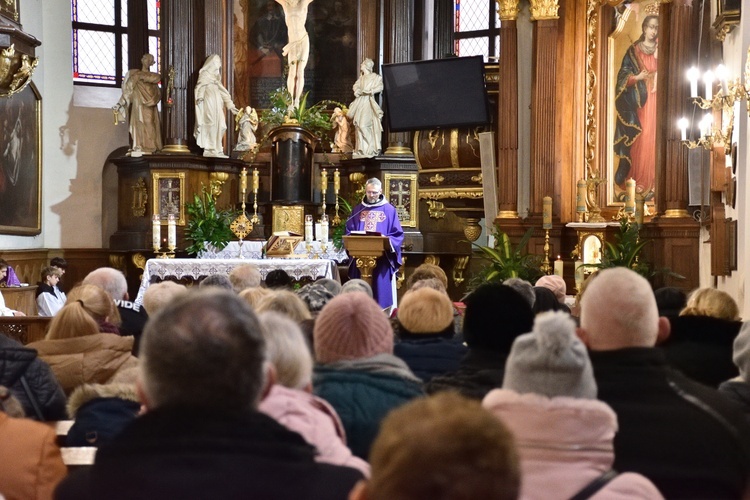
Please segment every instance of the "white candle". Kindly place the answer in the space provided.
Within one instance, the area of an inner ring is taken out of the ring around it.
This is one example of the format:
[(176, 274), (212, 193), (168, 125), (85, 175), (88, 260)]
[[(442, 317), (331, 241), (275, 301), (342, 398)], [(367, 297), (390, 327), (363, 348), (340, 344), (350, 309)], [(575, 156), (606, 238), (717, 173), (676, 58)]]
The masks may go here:
[(319, 240), (323, 243), (327, 243), (328, 241), (329, 224), (328, 220), (327, 215), (323, 214), (321, 218), (320, 227), (320, 233)]
[(687, 72), (687, 77), (690, 83), (690, 97), (698, 97), (698, 88), (699, 72), (698, 68), (693, 66)]
[(560, 255), (558, 255), (557, 259), (554, 263), (554, 274), (562, 277), (563, 275), (563, 262), (561, 259)]
[(161, 234), (161, 223), (159, 214), (154, 214), (152, 221), (152, 245), (156, 252), (161, 248), (161, 240), (160, 242)]
[(552, 198), (546, 195), (543, 199), (543, 229), (552, 229)]
[(714, 73), (709, 70), (704, 75), (705, 91), (706, 97), (704, 98), (708, 101), (712, 101), (713, 97), (713, 93)]
[(315, 223), (315, 237), (316, 241), (321, 241), (321, 224), (318, 222), (319, 223)]
[(305, 215), (305, 222), (304, 235), (306, 243), (311, 243), (313, 240), (313, 219), (312, 215)]
[(635, 209), (635, 197), (636, 181), (632, 178), (626, 180), (625, 186), (626, 188), (625, 211), (629, 213), (634, 213)]
[(721, 64), (716, 67), (716, 76), (720, 83), (721, 87), (722, 95), (727, 96), (729, 92), (728, 91), (727, 79), (728, 77), (728, 71), (725, 65)]
[(174, 214), (169, 214), (168, 219), (168, 241), (167, 243), (169, 248), (172, 249), (176, 248), (176, 222)]
[(684, 117), (683, 117), (678, 120), (677, 125), (681, 132), (681, 140), (686, 142), (687, 138), (687, 130), (689, 123), (688, 119)]

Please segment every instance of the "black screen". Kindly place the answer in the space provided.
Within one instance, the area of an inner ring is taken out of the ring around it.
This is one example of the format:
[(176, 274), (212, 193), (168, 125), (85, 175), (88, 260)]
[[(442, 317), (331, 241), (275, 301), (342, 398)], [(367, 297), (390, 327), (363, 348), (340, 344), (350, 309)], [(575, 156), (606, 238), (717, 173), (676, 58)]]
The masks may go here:
[(483, 57), (475, 56), (383, 65), (384, 95), (386, 114), (391, 131), (404, 131), (441, 128), (465, 127), (487, 124), (490, 120), (487, 97), (484, 82)]

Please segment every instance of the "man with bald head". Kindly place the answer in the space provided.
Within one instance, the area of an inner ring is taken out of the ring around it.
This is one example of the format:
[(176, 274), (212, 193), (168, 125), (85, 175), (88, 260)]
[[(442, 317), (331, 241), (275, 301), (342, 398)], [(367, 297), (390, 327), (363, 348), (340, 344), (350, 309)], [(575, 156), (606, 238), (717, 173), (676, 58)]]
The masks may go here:
[(750, 463), (750, 431), (740, 411), (713, 389), (694, 382), (668, 366), (663, 354), (653, 346), (669, 336), (669, 320), (659, 316), (654, 295), (650, 285), (643, 277), (624, 267), (603, 270), (587, 289), (582, 299), (580, 336), (589, 349), (598, 389), (598, 398), (611, 406), (618, 415), (619, 431), (615, 438), (615, 469), (619, 472), (638, 472), (652, 480), (666, 498), (743, 498), (747, 492)]

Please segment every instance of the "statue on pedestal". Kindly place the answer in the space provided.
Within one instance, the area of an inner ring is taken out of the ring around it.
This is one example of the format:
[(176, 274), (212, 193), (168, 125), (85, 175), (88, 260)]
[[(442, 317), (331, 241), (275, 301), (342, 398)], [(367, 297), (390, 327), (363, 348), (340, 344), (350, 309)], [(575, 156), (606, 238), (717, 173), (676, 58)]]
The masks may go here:
[(236, 117), (237, 124), (236, 129), (239, 131), (237, 144), (234, 149), (236, 151), (248, 151), (254, 148), (257, 142), (255, 133), (257, 130), (259, 123), (258, 115), (256, 110), (250, 106), (246, 106)]
[(351, 134), (350, 123), (345, 112), (340, 107), (336, 107), (331, 117), (332, 127), (335, 132), (334, 136), (333, 149), (334, 152), (349, 153), (353, 151), (353, 146), (351, 138)]
[(148, 70), (155, 62), (154, 56), (150, 54), (144, 54), (141, 60), (142, 68), (128, 71), (123, 82), (121, 98), (113, 108), (117, 121), (124, 123), (129, 116), (129, 130), (132, 141), (130, 156), (138, 157), (145, 153), (152, 153), (162, 149), (162, 142), (159, 112), (157, 106), (161, 96), (161, 92), (158, 84), (161, 79), (161, 75)]
[(225, 113), (225, 107), (235, 115), (240, 111), (234, 104), (230, 94), (221, 82), (221, 58), (215, 54), (208, 57), (200, 71), (195, 89), (195, 106), (196, 116), (194, 136), (198, 145), (204, 149), (203, 156), (227, 158), (223, 150), (223, 140), (227, 127)]
[(288, 67), (287, 88), (293, 99), (293, 107), (298, 108), (303, 91), (304, 83), (304, 71), (310, 54), (310, 42), (305, 26), (309, 5), (314, 0), (276, 0), (283, 8), (289, 41), (283, 48), (282, 54), (287, 57)]
[(351, 119), (356, 131), (356, 143), (353, 154), (353, 158), (364, 158), (377, 156), (380, 152), (383, 128), (381, 122), (383, 111), (375, 100), (374, 95), (383, 91), (383, 81), (380, 75), (373, 73), (374, 62), (367, 57), (361, 64), (361, 76), (355, 83), (353, 87), (355, 99), (350, 106), (347, 116)]

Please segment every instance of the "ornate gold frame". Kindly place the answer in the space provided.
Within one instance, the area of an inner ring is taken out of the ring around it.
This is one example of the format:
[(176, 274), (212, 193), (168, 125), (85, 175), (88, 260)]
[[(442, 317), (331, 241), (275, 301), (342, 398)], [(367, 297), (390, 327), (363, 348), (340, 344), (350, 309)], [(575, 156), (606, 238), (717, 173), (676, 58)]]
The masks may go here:
[(18, 7), (18, 0), (0, 0), (0, 14), (18, 23), (20, 17)]
[(300, 205), (285, 206), (283, 205), (272, 205), (272, 232), (288, 231), (296, 233), (301, 235), (304, 234), (304, 206)]
[[(616, 210), (624, 206), (624, 202), (615, 200), (613, 183), (614, 167), (613, 153), (605, 148), (611, 147), (612, 126), (613, 120), (611, 112), (614, 104), (609, 93), (615, 62), (611, 60), (610, 48), (607, 44), (609, 34), (603, 33), (600, 23), (600, 16), (603, 8), (614, 8), (625, 0), (587, 0), (586, 9), (586, 31), (585, 98), (586, 106), (585, 123), (584, 172), (586, 179), (606, 178), (604, 203), (600, 203), (603, 209)], [(644, 5), (667, 3), (672, 0), (636, 0)], [(652, 199), (647, 203), (653, 214), (654, 199)], [(659, 193), (655, 193), (654, 197), (658, 197)]]
[(716, 38), (721, 41), (724, 41), (726, 35), (732, 31), (735, 27), (739, 25), (741, 18), (741, 0), (735, 0), (736, 4), (731, 6), (731, 8), (727, 8), (727, 0), (716, 0), (716, 9), (717, 15), (713, 24), (713, 26), (716, 31)]
[(168, 173), (152, 172), (152, 215), (161, 215), (161, 225), (167, 225), (168, 218), (162, 214), (161, 199), (159, 195), (159, 185), (161, 180), (166, 179), (177, 179), (178, 183), (180, 202), (178, 219), (176, 225), (185, 225), (186, 221), (185, 216), (185, 172), (174, 172)]
[(416, 228), (417, 224), (418, 216), (417, 212), (418, 208), (418, 194), (417, 181), (418, 175), (415, 173), (409, 174), (385, 173), (383, 181), (383, 193), (386, 200), (391, 201), (390, 181), (395, 180), (406, 180), (410, 181), (409, 193), (410, 197), (409, 208), (409, 220), (400, 220), (402, 227), (411, 227)]

